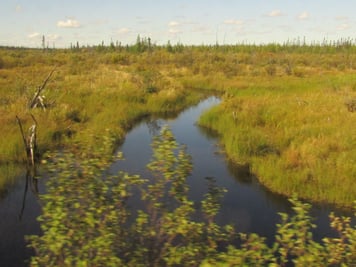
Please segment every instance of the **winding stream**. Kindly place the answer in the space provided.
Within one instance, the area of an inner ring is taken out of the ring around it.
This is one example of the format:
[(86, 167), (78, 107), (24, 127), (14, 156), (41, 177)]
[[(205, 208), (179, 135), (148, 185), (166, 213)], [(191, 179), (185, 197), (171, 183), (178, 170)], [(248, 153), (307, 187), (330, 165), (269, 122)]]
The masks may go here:
[[(132, 174), (140, 174), (145, 177), (147, 173), (146, 166), (151, 157), (151, 142), (154, 135), (158, 133), (162, 125), (168, 125), (172, 131), (178, 143), (186, 145), (188, 153), (192, 156), (193, 164), (193, 173), (188, 179), (190, 187), (190, 198), (199, 203), (207, 188), (206, 177), (214, 177), (219, 185), (228, 190), (223, 199), (221, 210), (218, 216), (218, 222), (222, 224), (233, 223), (239, 232), (254, 232), (267, 238), (268, 243), (273, 242), (276, 224), (280, 221), (278, 212), (284, 212), (291, 213), (291, 206), (286, 198), (272, 193), (258, 183), (257, 179), (242, 167), (228, 162), (224, 154), (220, 153), (217, 136), (203, 128), (198, 127), (195, 123), (203, 111), (219, 103), (219, 99), (211, 97), (184, 111), (176, 119), (148, 119), (137, 124), (127, 135), (124, 144), (118, 149), (123, 152), (125, 160), (114, 163), (111, 168), (112, 173), (121, 170), (126, 171)], [(25, 196), (26, 180), (24, 175), (8, 188), (5, 194), (0, 194), (0, 266), (27, 266), (24, 261), (29, 259), (31, 252), (26, 247), (24, 236), (31, 234), (38, 234), (40, 230), (36, 218), (40, 213), (40, 207), (35, 196), (29, 189)], [(315, 219), (317, 227), (314, 232), (315, 239), (319, 240), (323, 237), (332, 235), (329, 225), (328, 216), (333, 209), (327, 206), (318, 206), (314, 205), (311, 214)], [(334, 211), (339, 215), (353, 216), (352, 214), (339, 211)], [(40, 193), (44, 191), (43, 181), (40, 180), (39, 189)]]
[[(124, 143), (119, 150), (123, 152), (124, 161), (119, 161), (111, 167), (113, 172), (121, 170), (134, 174), (139, 174), (145, 177), (149, 176), (145, 166), (150, 161), (152, 151), (150, 146), (153, 136), (159, 133), (161, 126), (168, 125), (172, 131), (178, 143), (186, 145), (188, 153), (192, 156), (193, 164), (193, 173), (188, 179), (190, 187), (190, 198), (195, 201), (200, 201), (207, 190), (206, 177), (214, 177), (218, 185), (227, 189), (222, 202), (221, 210), (217, 219), (220, 224), (234, 224), (239, 232), (253, 232), (267, 238), (268, 243), (273, 243), (276, 228), (276, 224), (280, 222), (280, 217), (278, 213), (283, 212), (291, 214), (292, 208), (287, 198), (270, 192), (265, 187), (258, 183), (258, 180), (243, 167), (229, 162), (218, 146), (218, 137), (210, 131), (195, 124), (199, 117), (206, 109), (218, 104), (220, 100), (215, 97), (211, 97), (184, 111), (176, 119), (150, 119), (137, 124), (127, 135)], [(340, 215), (351, 216), (353, 214), (336, 210), (326, 205), (322, 206), (313, 205), (311, 214), (317, 227), (313, 233), (316, 240), (333, 234), (329, 226), (328, 214), (332, 211)]]

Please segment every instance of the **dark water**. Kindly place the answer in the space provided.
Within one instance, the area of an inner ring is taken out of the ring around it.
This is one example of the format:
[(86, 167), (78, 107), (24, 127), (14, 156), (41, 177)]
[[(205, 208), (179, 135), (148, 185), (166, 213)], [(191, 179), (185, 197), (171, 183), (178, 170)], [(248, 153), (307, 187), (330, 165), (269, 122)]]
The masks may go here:
[[(187, 179), (190, 186), (190, 199), (199, 202), (207, 189), (206, 177), (214, 177), (218, 185), (228, 190), (223, 199), (220, 213), (217, 219), (220, 224), (233, 223), (240, 232), (253, 232), (266, 237), (269, 243), (273, 242), (276, 228), (276, 224), (280, 222), (279, 212), (292, 213), (292, 208), (287, 198), (272, 193), (258, 183), (256, 178), (248, 172), (248, 168), (228, 162), (224, 154), (220, 153), (217, 136), (205, 129), (197, 126), (196, 122), (204, 110), (220, 103), (217, 98), (212, 97), (189, 109), (180, 114), (177, 119), (150, 119), (139, 124), (126, 136), (124, 144), (119, 150), (123, 152), (124, 161), (119, 161), (113, 166), (112, 171), (123, 170), (133, 174), (140, 174), (146, 178), (149, 174), (145, 168), (151, 157), (151, 142), (154, 135), (159, 133), (160, 128), (165, 125), (169, 126), (178, 142), (187, 146), (187, 151), (193, 158), (193, 174)], [(331, 207), (314, 205), (311, 212), (317, 226), (314, 232), (315, 239), (319, 240), (323, 237), (334, 235), (329, 227), (328, 215), (332, 211)], [(338, 210), (337, 214), (352, 216), (352, 214)]]
[[(113, 164), (111, 171), (123, 170), (133, 174), (141, 174), (146, 177), (147, 171), (145, 167), (151, 157), (151, 139), (160, 129), (164, 125), (169, 125), (179, 143), (187, 145), (188, 153), (192, 156), (194, 169), (192, 174), (188, 179), (190, 186), (190, 198), (199, 203), (207, 188), (205, 177), (214, 177), (219, 185), (228, 190), (223, 199), (221, 211), (218, 217), (218, 222), (222, 224), (233, 223), (240, 232), (254, 232), (266, 237), (270, 244), (273, 240), (275, 226), (279, 221), (278, 212), (291, 212), (291, 207), (286, 198), (271, 193), (258, 183), (255, 177), (249, 173), (245, 168), (228, 162), (217, 146), (217, 137), (212, 133), (195, 125), (200, 114), (206, 109), (219, 103), (218, 98), (209, 98), (198, 105), (188, 109), (174, 119), (151, 119), (140, 123), (129, 132), (120, 150), (124, 153), (125, 160)], [(29, 181), (26, 195), (26, 175), (17, 177), (17, 180), (6, 191), (0, 192), (0, 267), (29, 266), (25, 262), (29, 259), (33, 252), (26, 248), (24, 235), (39, 234), (40, 230), (36, 217), (40, 214), (40, 207), (36, 195), (31, 188), (31, 180)], [(317, 240), (333, 234), (329, 228), (328, 215), (333, 208), (313, 205), (312, 214), (318, 227), (314, 230), (314, 234)], [(40, 179), (38, 186), (39, 193), (44, 192), (44, 179)], [(336, 210), (336, 214), (350, 216), (353, 214)]]
[(44, 191), (44, 182), (42, 179), (36, 180), (25, 174), (18, 176), (8, 189), (0, 194), (0, 267), (15, 267), (28, 266), (27, 262), (33, 253), (30, 249), (26, 247), (26, 243), (24, 239), (25, 235), (40, 234), (40, 226), (36, 219), (41, 212), (41, 208), (39, 204), (37, 189), (40, 193)]

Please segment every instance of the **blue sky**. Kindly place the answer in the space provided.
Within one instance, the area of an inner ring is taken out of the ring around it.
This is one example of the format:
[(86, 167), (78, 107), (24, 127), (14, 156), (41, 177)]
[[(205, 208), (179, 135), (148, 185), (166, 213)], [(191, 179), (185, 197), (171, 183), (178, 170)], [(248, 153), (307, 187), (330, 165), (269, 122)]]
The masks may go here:
[(49, 46), (66, 47), (78, 41), (83, 45), (100, 44), (103, 40), (107, 45), (111, 40), (127, 44), (133, 44), (136, 40), (137, 35), (151, 38), (152, 42), (159, 44), (166, 44), (169, 39), (171, 43), (196, 44), (211, 44), (258, 43), (282, 42), (305, 37), (307, 41), (321, 41), (325, 38), (329, 40), (334, 40), (344, 38), (356, 39), (356, 0), (214, 0), (154, 0), (150, 1), (128, 0), (124, 1), (116, 0), (1, 0), (0, 7), (0, 45), (40, 47), (43, 34)]

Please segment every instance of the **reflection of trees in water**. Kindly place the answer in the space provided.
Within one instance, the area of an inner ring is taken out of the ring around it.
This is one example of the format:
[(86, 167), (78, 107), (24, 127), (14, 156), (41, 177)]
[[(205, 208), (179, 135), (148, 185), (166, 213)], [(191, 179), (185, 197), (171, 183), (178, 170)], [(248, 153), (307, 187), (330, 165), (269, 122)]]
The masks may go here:
[(215, 131), (209, 128), (198, 125), (197, 124), (197, 128), (200, 134), (206, 138), (206, 139), (211, 140), (217, 139), (219, 136), (219, 134)]
[(0, 166), (1, 175), (0, 176), (0, 181), (4, 181), (3, 182), (0, 187), (0, 201), (5, 199), (9, 194), (12, 194), (12, 191), (15, 190), (18, 185), (22, 185), (23, 181), (25, 182), (24, 193), (23, 193), (21, 210), (19, 214), (19, 218), (21, 221), (26, 205), (26, 200), (29, 189), (37, 199), (39, 194), (38, 184), (37, 171), (36, 166), (32, 167), (27, 166), (26, 174), (24, 171), (24, 166), (20, 164), (8, 164)]
[(158, 119), (150, 119), (146, 121), (146, 123), (147, 127), (151, 136), (155, 136), (159, 134), (161, 130), (162, 126), (162, 121)]
[(288, 201), (288, 197), (282, 195), (271, 191), (268, 188), (261, 184), (259, 184), (261, 188), (262, 193), (266, 196), (265, 198), (271, 206), (274, 206), (278, 212), (286, 212), (290, 214), (292, 213), (292, 205), (290, 201)]
[[(227, 159), (226, 164), (229, 172), (239, 183), (253, 186), (258, 188), (259, 193), (265, 195), (264, 199), (279, 212), (286, 212), (290, 214), (292, 213), (292, 204), (288, 201), (288, 197), (284, 195), (273, 192), (265, 186), (259, 182), (258, 178), (255, 174), (251, 173), (249, 164), (245, 164), (243, 165), (234, 163), (233, 161)], [(332, 211), (336, 213), (337, 215), (342, 216), (352, 217), (353, 215), (352, 211), (335, 206), (337, 205), (322, 203), (312, 203), (313, 207), (312, 210), (316, 210), (319, 214), (318, 217), (320, 217), (320, 214), (328, 214)]]
[(31, 167), (33, 168), (28, 168), (26, 174), (26, 179), (25, 186), (22, 203), (22, 207), (19, 215), (19, 219), (21, 220), (25, 209), (26, 204), (26, 200), (28, 189), (30, 189), (33, 195), (37, 197), (37, 199), (39, 194), (38, 185), (38, 178), (37, 180), (36, 175), (37, 169), (36, 171), (36, 166)]
[[(237, 182), (241, 184), (250, 185), (255, 187), (259, 187), (260, 193), (266, 196), (265, 199), (270, 202), (272, 206), (274, 205), (278, 210), (283, 212), (291, 210), (291, 206), (289, 201), (287, 201), (287, 197), (272, 192), (263, 185), (259, 183), (258, 179), (255, 174), (254, 175), (251, 171), (249, 163), (243, 164), (238, 164), (229, 159), (225, 157), (226, 166), (231, 176), (235, 178)], [(215, 131), (208, 128), (198, 126), (198, 129), (200, 134), (209, 140), (216, 140), (219, 138), (219, 134)]]
[(227, 158), (226, 162), (229, 173), (237, 180), (241, 183), (248, 184), (253, 183), (251, 182), (255, 180), (255, 176), (251, 173), (249, 164), (237, 164), (232, 161), (228, 159)]
[(254, 187), (259, 188), (258, 190), (261, 194), (265, 195), (265, 199), (280, 212), (291, 212), (291, 203), (287, 199), (287, 197), (273, 192), (263, 185), (259, 183), (258, 179), (255, 174), (252, 173), (249, 164), (237, 164), (230, 160), (226, 160), (227, 167), (230, 173), (239, 183), (248, 185), (249, 184)]
[(158, 112), (152, 115), (151, 119), (153, 119), (160, 120), (158, 119), (167, 120), (174, 120), (178, 118), (178, 116), (185, 110), (177, 110), (179, 111), (174, 111)]

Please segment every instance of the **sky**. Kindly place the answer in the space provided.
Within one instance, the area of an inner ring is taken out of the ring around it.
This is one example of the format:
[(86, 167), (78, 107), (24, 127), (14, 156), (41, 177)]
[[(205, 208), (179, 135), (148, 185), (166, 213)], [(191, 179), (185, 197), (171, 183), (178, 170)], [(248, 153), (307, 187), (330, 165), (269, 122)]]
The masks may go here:
[(12, 46), (41, 47), (43, 35), (47, 46), (52, 47), (69, 47), (77, 42), (81, 45), (97, 45), (102, 43), (119, 42), (125, 45), (135, 43), (138, 35), (142, 37), (151, 38), (152, 42), (159, 45), (168, 44), (166, 42), (199, 45), (249, 43), (263, 44), (272, 43), (281, 43), (301, 39), (308, 43), (326, 40), (339, 40), (343, 38), (356, 39), (356, 0), (177, 0), (128, 0), (124, 1), (120, 0), (0, 0), (0, 46)]

